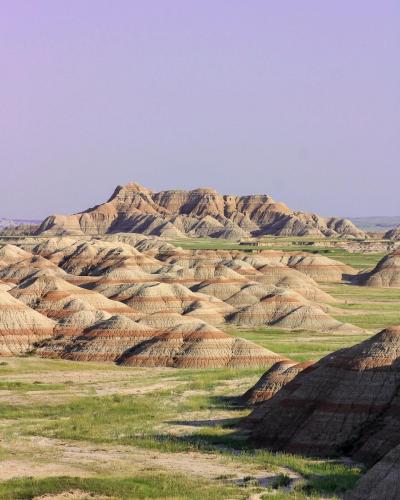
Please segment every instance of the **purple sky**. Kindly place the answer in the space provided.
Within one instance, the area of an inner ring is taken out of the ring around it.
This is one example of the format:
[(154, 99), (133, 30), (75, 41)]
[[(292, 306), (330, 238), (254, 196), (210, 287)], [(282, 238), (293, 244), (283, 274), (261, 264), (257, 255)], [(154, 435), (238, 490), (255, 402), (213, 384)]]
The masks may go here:
[(116, 185), (134, 180), (154, 189), (212, 187), (224, 193), (267, 193), (293, 207), (326, 215), (400, 215), (400, 1), (394, 0), (53, 0), (2, 0), (0, 4), (0, 217), (41, 218), (51, 213), (71, 213), (106, 200)]

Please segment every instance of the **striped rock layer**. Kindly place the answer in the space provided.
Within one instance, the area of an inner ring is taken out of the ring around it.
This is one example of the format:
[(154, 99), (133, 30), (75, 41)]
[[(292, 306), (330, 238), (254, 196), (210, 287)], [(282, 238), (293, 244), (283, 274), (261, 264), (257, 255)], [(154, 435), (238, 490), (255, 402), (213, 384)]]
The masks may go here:
[[(102, 360), (142, 366), (253, 366), (268, 367), (282, 358), (243, 339), (234, 339), (220, 330), (224, 325), (255, 326), (272, 325), (293, 329), (314, 329), (324, 331), (358, 331), (355, 327), (338, 322), (329, 315), (329, 306), (315, 301), (333, 302), (332, 297), (322, 291), (312, 278), (282, 262), (284, 255), (280, 252), (251, 255), (237, 251), (189, 251), (174, 247), (156, 238), (145, 238), (139, 235), (114, 234), (105, 239), (74, 237), (30, 238), (20, 243), (23, 249), (9, 244), (0, 249), (1, 288), (29, 311), (36, 312), (43, 321), (52, 321), (49, 332), (14, 352), (23, 352), (35, 348), (41, 356), (88, 360)], [(0, 332), (4, 333), (9, 326), (0, 324)], [(332, 261), (329, 265), (333, 267), (341, 265)]]
[(374, 463), (400, 442), (400, 326), (386, 329), (369, 339), (353, 347), (341, 350), (329, 355), (302, 372), (286, 385), (272, 398), (260, 406), (261, 414), (257, 408), (253, 416), (251, 435), (256, 442), (272, 449), (315, 455), (349, 455), (368, 464)]
[(396, 250), (396, 251), (384, 257), (371, 272), (364, 274), (359, 277), (355, 277), (355, 282), (360, 285), (378, 287), (400, 287), (400, 250)]
[(0, 356), (10, 356), (24, 354), (33, 348), (36, 342), (46, 338), (52, 337), (55, 324), (53, 321), (33, 310), (14, 298), (6, 291), (0, 290)]
[[(318, 302), (334, 302), (333, 298), (321, 290), (313, 279), (281, 262), (282, 258), (289, 259), (283, 252), (268, 252), (251, 256), (242, 252), (214, 251), (186, 251), (163, 244), (153, 238), (148, 243), (145, 250), (157, 255), (157, 259), (141, 253), (133, 246), (138, 240), (127, 235), (122, 243), (97, 240), (87, 241), (77, 240), (72, 244), (59, 238), (59, 248), (41, 243), (33, 247), (34, 252), (43, 252), (52, 263), (56, 263), (69, 274), (67, 281), (90, 288), (113, 300), (123, 302), (133, 309), (147, 314), (160, 311), (175, 311), (202, 319), (213, 324), (231, 323), (241, 325), (257, 326), (270, 325), (291, 329), (308, 329), (326, 331), (355, 332), (360, 330), (355, 327), (342, 324), (329, 316), (327, 309)], [(322, 258), (329, 263), (325, 267), (341, 270), (336, 276), (344, 274), (343, 265), (330, 259)], [(321, 265), (314, 255), (309, 267)], [(301, 256), (296, 252), (294, 265), (298, 263)], [(143, 246), (143, 239), (138, 243)]]
[(119, 232), (130, 232), (174, 238), (186, 235), (193, 236), (236, 239), (252, 235), (271, 234), (288, 236), (293, 235), (339, 236), (362, 237), (366, 235), (347, 219), (331, 218), (324, 218), (314, 214), (295, 212), (282, 203), (276, 202), (268, 195), (254, 195), (244, 196), (222, 195), (211, 189), (197, 189), (190, 191), (181, 191), (173, 190), (156, 193), (136, 183), (132, 183), (125, 186), (118, 186), (111, 197), (107, 202), (83, 212), (68, 216), (60, 215), (53, 215), (45, 219), (39, 229), (39, 233), (66, 234), (89, 234), (94, 235)]
[(264, 373), (254, 386), (249, 389), (246, 393), (241, 396), (241, 401), (247, 403), (254, 405), (258, 405), (270, 399), (287, 384), (292, 380), (301, 372), (312, 365), (312, 362), (307, 362), (297, 363), (290, 360), (283, 360), (273, 365), (268, 371)]

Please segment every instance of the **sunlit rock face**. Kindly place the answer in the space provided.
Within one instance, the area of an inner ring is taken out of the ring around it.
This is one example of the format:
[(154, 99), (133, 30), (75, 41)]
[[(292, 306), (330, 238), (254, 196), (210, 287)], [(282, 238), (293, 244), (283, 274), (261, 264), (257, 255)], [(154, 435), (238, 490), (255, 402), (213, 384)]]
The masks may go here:
[(125, 186), (118, 186), (109, 200), (105, 203), (73, 215), (52, 215), (45, 219), (39, 229), (39, 233), (68, 234), (76, 235), (85, 234), (91, 235), (120, 232), (132, 232), (174, 238), (186, 235), (190, 236), (238, 239), (248, 236), (269, 234), (285, 236), (326, 236), (365, 237), (364, 233), (349, 220), (337, 218), (324, 218), (314, 214), (299, 212), (295, 212), (282, 203), (276, 202), (268, 195), (254, 195), (244, 196), (222, 195), (212, 189), (197, 189), (189, 191), (171, 190), (156, 193), (136, 183), (132, 183)]

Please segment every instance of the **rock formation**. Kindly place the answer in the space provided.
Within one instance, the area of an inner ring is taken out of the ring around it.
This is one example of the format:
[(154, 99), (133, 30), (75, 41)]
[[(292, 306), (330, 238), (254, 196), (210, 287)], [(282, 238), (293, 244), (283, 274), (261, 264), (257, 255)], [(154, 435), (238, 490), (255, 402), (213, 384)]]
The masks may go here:
[(398, 228), (392, 229), (388, 231), (384, 234), (384, 239), (386, 239), (396, 241), (400, 241), (400, 225)]
[(400, 250), (396, 250), (396, 251), (384, 257), (371, 272), (363, 274), (354, 278), (353, 282), (360, 285), (379, 287), (400, 287)]
[(344, 500), (398, 500), (400, 497), (400, 445), (397, 446), (387, 454), (366, 473), (358, 482), (353, 490), (345, 495)]
[(233, 338), (225, 333), (200, 321), (184, 322), (153, 338), (147, 342), (140, 344), (124, 354), (119, 360), (120, 364), (132, 366), (164, 366), (188, 368), (211, 368), (223, 366), (230, 367), (243, 367), (250, 366), (259, 367), (268, 366), (283, 358), (251, 342), (238, 338)]
[(309, 369), (303, 371), (281, 389), (275, 396), (262, 404), (250, 417), (251, 435), (258, 445), (262, 444), (271, 449), (316, 455), (349, 455), (358, 460), (368, 464), (373, 464), (400, 443), (400, 326), (386, 329), (369, 339), (355, 346), (332, 353), (316, 363)]
[(273, 365), (268, 371), (264, 373), (254, 386), (249, 389), (246, 393), (241, 396), (240, 401), (254, 405), (260, 404), (270, 399), (287, 384), (297, 376), (303, 370), (312, 366), (312, 362), (297, 363), (290, 360), (283, 360)]
[(156, 193), (136, 183), (132, 183), (125, 186), (118, 186), (111, 197), (107, 202), (89, 209), (83, 212), (68, 216), (62, 215), (52, 215), (45, 219), (39, 229), (40, 233), (88, 235), (122, 232), (131, 232), (173, 238), (180, 238), (184, 236), (197, 236), (236, 239), (251, 235), (257, 236), (270, 234), (285, 236), (338, 236), (362, 238), (366, 235), (347, 219), (331, 218), (323, 218), (313, 214), (292, 211), (285, 204), (276, 202), (269, 195), (254, 195), (244, 196), (222, 195), (211, 189), (197, 189), (190, 191), (181, 191), (173, 190)]
[[(314, 279), (284, 262), (293, 257), (294, 266), (303, 260), (299, 254), (270, 253), (250, 254), (238, 251), (194, 251), (175, 247), (157, 238), (131, 234), (114, 234), (102, 239), (87, 237), (26, 238), (18, 241), (21, 246), (7, 245), (0, 249), (0, 288), (15, 305), (5, 307), (11, 309), (16, 305), (43, 323), (43, 332), (37, 328), (20, 351), (35, 347), (38, 355), (80, 360), (100, 360), (140, 366), (190, 366), (194, 367), (243, 366), (267, 367), (283, 358), (246, 340), (231, 337), (220, 330), (229, 324), (258, 327), (272, 325), (295, 330), (308, 329), (331, 332), (358, 332), (359, 328), (341, 323), (329, 315), (333, 298), (321, 290)], [(0, 332), (9, 337), (9, 320), (4, 316), (4, 326), (0, 321)], [(308, 272), (319, 265), (318, 260), (311, 259), (305, 268)], [(335, 269), (341, 265), (329, 260), (322, 268)], [(338, 279), (341, 273), (335, 271)]]
[(52, 336), (55, 325), (53, 321), (33, 310), (14, 298), (6, 291), (0, 290), (0, 356), (6, 356), (19, 355), (24, 354), (31, 350), (36, 342)]

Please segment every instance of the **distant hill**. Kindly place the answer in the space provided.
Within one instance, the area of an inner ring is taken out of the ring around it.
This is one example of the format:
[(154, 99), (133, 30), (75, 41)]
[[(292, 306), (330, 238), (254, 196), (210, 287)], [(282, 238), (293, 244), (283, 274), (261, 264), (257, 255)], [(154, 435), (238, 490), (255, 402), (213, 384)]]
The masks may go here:
[(44, 220), (39, 229), (39, 233), (66, 234), (99, 234), (121, 232), (131, 232), (173, 238), (180, 238), (186, 236), (221, 238), (236, 240), (250, 236), (272, 235), (287, 236), (315, 236), (364, 238), (365, 233), (361, 231), (349, 220), (335, 217), (326, 218), (310, 213), (294, 211), (283, 203), (274, 201), (269, 195), (249, 195), (245, 196), (223, 195), (210, 188), (195, 189), (190, 191), (174, 190), (156, 192), (134, 183), (123, 186), (118, 186), (107, 202), (73, 215), (53, 215)]
[(365, 231), (385, 232), (396, 227), (400, 226), (400, 216), (373, 216), (369, 217), (358, 217), (360, 218), (348, 217), (356, 226)]
[(35, 225), (40, 224), (41, 220), (20, 219), (14, 219), (0, 218), (0, 230), (6, 227), (12, 226), (27, 225)]

